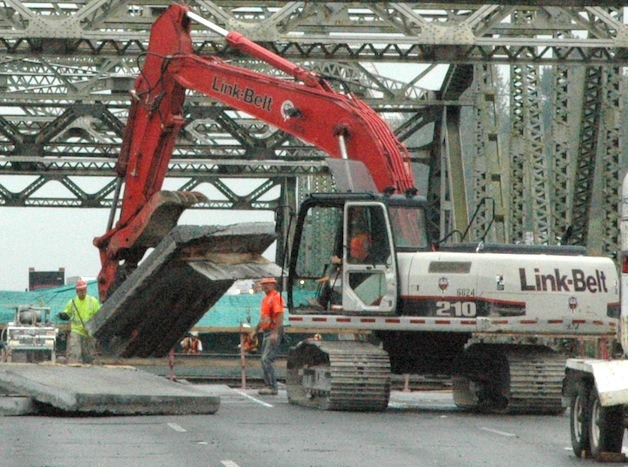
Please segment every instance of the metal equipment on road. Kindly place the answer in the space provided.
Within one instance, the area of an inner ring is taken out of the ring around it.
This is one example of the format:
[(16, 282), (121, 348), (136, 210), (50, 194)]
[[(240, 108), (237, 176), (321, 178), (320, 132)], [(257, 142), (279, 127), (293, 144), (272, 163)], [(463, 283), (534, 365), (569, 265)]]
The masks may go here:
[(0, 362), (24, 362), (33, 363), (45, 361), (56, 361), (56, 342), (59, 330), (50, 322), (50, 307), (37, 307), (29, 305), (17, 305), (15, 309), (15, 317), (13, 321), (9, 322), (2, 332), (0, 342), (2, 346), (0, 356)]
[(608, 352), (609, 358), (603, 359), (571, 359), (567, 361), (563, 385), (564, 404), (570, 407), (570, 430), (573, 450), (577, 457), (591, 457), (600, 461), (626, 461), (626, 456), (622, 453), (624, 432), (628, 426), (626, 416), (628, 409), (628, 175), (623, 179), (621, 202), (621, 309), (620, 325), (617, 331), (617, 337), (623, 350), (623, 358), (611, 359), (613, 348)]
[[(352, 384), (353, 398), (370, 394), (373, 411), (386, 397), (386, 384), (362, 384), (372, 365), (367, 349), (384, 350), (390, 360), (390, 372), (397, 374), (451, 374), (455, 402), (464, 409), (513, 413), (562, 413), (561, 390), (564, 362), (585, 338), (595, 343), (613, 337), (619, 312), (618, 281), (614, 263), (608, 258), (586, 257), (580, 249), (518, 245), (494, 245), (470, 244), (434, 245), (426, 228), (428, 205), (424, 197), (368, 193), (313, 194), (303, 203), (296, 224), (288, 278), (288, 303), (292, 327), (370, 331), (369, 343), (364, 342), (358, 351), (347, 342), (339, 342), (330, 353), (322, 345), (314, 352), (311, 345), (296, 346), (289, 357), (287, 385), (291, 401), (321, 408), (355, 411), (348, 398), (332, 388), (336, 379)], [(314, 230), (318, 218), (328, 218), (324, 233), (337, 241), (329, 245), (316, 244), (324, 256), (341, 258), (341, 266), (331, 264), (322, 272), (309, 266), (306, 260), (314, 241), (324, 235)], [(359, 261), (351, 257), (355, 215), (363, 217), (361, 229), (367, 232), (371, 243), (369, 257)], [(303, 300), (303, 290), (311, 290), (316, 300)], [(344, 367), (336, 365), (344, 351)]]

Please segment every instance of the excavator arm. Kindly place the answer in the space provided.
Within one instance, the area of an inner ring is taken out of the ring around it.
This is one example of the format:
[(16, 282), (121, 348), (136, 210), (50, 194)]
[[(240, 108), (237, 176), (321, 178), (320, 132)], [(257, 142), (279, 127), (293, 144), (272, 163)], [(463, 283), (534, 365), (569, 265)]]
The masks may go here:
[[(317, 74), (307, 71), (248, 40), (238, 33), (225, 31), (190, 12), (186, 6), (173, 4), (153, 25), (142, 71), (136, 82), (120, 155), (116, 168), (119, 179), (125, 181), (119, 221), (113, 227), (111, 219), (108, 232), (93, 241), (100, 251), (102, 268), (98, 278), (100, 298), (104, 301), (124, 278), (121, 270), (135, 268), (147, 249), (153, 247), (174, 227), (185, 208), (203, 199), (200, 194), (160, 191), (174, 148), (176, 138), (184, 124), (182, 113), (186, 90), (196, 91), (244, 112), (316, 146), (336, 158), (350, 159), (364, 162), (379, 191), (391, 186), (401, 191), (413, 187), (408, 153), (387, 124), (369, 107), (353, 95), (340, 94)], [(200, 21), (223, 35), (230, 45), (269, 64), (295, 78), (282, 79), (228, 64), (216, 57), (201, 57), (194, 54), (190, 34), (190, 17)]]

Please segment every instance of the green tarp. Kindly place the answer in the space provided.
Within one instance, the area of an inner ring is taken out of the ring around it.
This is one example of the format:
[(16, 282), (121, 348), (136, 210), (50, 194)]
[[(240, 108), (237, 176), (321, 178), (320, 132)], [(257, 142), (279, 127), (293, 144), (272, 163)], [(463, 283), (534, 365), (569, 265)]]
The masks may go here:
[[(253, 294), (225, 295), (202, 317), (196, 325), (198, 327), (233, 327), (247, 322), (253, 325), (257, 323), (259, 316), (259, 308), (262, 297), (261, 293)], [(56, 316), (64, 309), (67, 302), (76, 295), (73, 284), (61, 287), (30, 292), (22, 292), (0, 291), (0, 323), (5, 324), (14, 319), (16, 305), (29, 305), (47, 307), (51, 309), (52, 322), (56, 324), (65, 324)], [(90, 281), (88, 285), (88, 295), (98, 296), (96, 281)]]

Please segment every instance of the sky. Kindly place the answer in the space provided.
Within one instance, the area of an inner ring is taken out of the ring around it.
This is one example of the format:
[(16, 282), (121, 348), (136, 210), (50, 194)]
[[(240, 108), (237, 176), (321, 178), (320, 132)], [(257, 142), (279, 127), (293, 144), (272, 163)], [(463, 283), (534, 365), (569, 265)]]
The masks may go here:
[[(28, 275), (29, 267), (33, 267), (36, 271), (58, 271), (61, 267), (65, 268), (65, 278), (78, 276), (95, 279), (100, 269), (99, 251), (93, 244), (93, 238), (105, 234), (109, 214), (109, 209), (63, 208), (23, 208), (1, 207), (0, 215), (0, 291), (22, 291), (28, 289)], [(273, 222), (273, 212), (248, 212), (200, 210), (188, 210), (182, 216), (178, 224), (207, 225), (227, 225), (242, 222), (264, 221)], [(273, 260), (273, 252), (270, 248), (264, 255), (269, 259)]]

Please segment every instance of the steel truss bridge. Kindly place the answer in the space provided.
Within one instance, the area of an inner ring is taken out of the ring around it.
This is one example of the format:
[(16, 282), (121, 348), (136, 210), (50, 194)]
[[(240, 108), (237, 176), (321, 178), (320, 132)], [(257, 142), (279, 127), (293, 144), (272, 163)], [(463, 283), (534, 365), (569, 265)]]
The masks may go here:
[[(330, 81), (357, 94), (387, 119), (414, 158), (423, 190), (436, 209), (432, 224), (438, 236), (455, 229), (462, 231), (473, 216), (475, 221), (467, 239), (495, 241), (552, 244), (568, 242), (587, 246), (592, 253), (613, 254), (618, 248), (618, 207), (626, 117), (622, 93), (628, 62), (628, 27), (621, 2), (574, 0), (477, 2), (306, 2), (193, 0), (185, 2), (197, 13), (228, 30), (236, 30), (278, 54), (327, 76)], [(113, 204), (115, 184), (113, 168), (118, 154), (132, 86), (147, 47), (150, 26), (170, 2), (93, 0), (31, 2), (0, 0), (0, 206), (106, 208)], [(295, 205), (306, 192), (334, 189), (321, 151), (211, 99), (191, 93), (186, 101), (184, 126), (168, 176), (169, 189), (204, 191), (210, 200), (200, 208), (251, 210), (266, 210)], [(265, 66), (227, 46), (222, 38), (196, 24), (192, 35), (197, 53), (214, 55), (259, 70)]]

